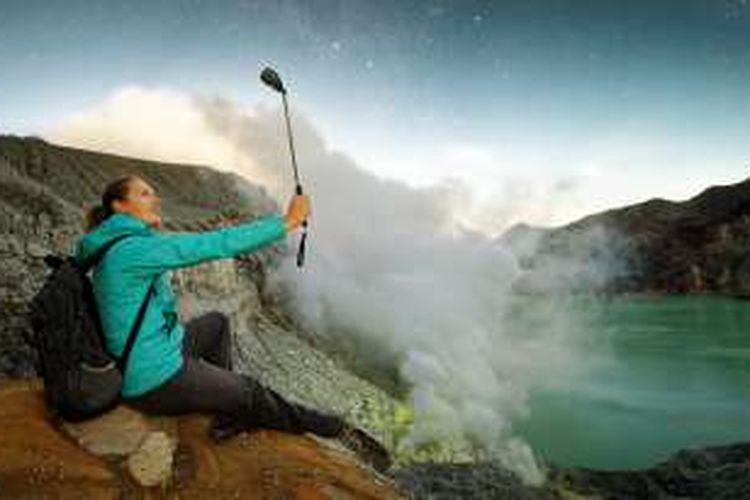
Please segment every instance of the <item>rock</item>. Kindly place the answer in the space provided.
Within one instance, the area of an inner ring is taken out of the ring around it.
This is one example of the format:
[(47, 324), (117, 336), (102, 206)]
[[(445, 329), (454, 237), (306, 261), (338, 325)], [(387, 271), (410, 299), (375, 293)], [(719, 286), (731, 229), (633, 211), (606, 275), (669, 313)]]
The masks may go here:
[(697, 500), (729, 500), (750, 499), (750, 443), (733, 444), (679, 452), (666, 461), (650, 468), (639, 470), (599, 470), (550, 467), (547, 476), (547, 483), (542, 487), (533, 487), (522, 484), (518, 479), (500, 466), (489, 463), (456, 464), (444, 463), (425, 463), (413, 464), (394, 470), (391, 474), (415, 499), (435, 498), (541, 500), (562, 500), (605, 499), (622, 500), (639, 499), (662, 500), (690, 499)]
[(31, 257), (38, 258), (42, 258), (50, 252), (43, 246), (38, 243), (34, 242), (27, 242), (26, 247), (26, 253)]
[(524, 485), (514, 474), (496, 464), (490, 463), (437, 463), (431, 462), (414, 464), (395, 470), (392, 474), (409, 492), (413, 498), (422, 499), (442, 498), (440, 499), (478, 499), (549, 500), (559, 499), (557, 495), (545, 488)]
[(736, 270), (736, 285), (735, 292), (737, 296), (745, 298), (750, 298), (750, 254), (743, 257), (739, 263)]
[(150, 435), (157, 434), (169, 435), (174, 441), (176, 434), (176, 428), (173, 420), (147, 417), (141, 413), (126, 406), (121, 405), (106, 413), (96, 418), (80, 423), (66, 423), (61, 426), (62, 430), (72, 437), (80, 446), (97, 456), (127, 456), (135, 452)]
[(556, 469), (550, 475), (550, 482), (569, 492), (588, 497), (625, 499), (636, 498), (645, 498), (657, 500), (688, 499), (723, 500), (750, 499), (750, 442), (682, 451), (677, 453), (669, 459), (653, 467), (641, 470), (601, 471), (586, 469)]
[(5, 254), (16, 255), (21, 254), (22, 247), (17, 238), (11, 235), (7, 234), (3, 234), (0, 240), (0, 254)]
[(127, 463), (129, 472), (139, 484), (146, 487), (161, 485), (166, 485), (170, 479), (173, 461), (173, 456), (177, 443), (164, 432), (153, 432), (148, 434), (138, 449), (128, 457)]

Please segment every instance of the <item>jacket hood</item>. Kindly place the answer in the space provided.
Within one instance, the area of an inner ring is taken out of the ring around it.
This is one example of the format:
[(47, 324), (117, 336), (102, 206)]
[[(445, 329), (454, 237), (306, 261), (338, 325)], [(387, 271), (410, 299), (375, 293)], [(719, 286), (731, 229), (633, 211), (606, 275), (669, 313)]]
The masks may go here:
[(75, 252), (76, 259), (81, 263), (93, 255), (108, 242), (119, 236), (129, 234), (142, 234), (146, 235), (151, 234), (155, 231), (144, 221), (128, 214), (118, 213), (111, 216), (90, 232), (85, 234), (78, 242)]

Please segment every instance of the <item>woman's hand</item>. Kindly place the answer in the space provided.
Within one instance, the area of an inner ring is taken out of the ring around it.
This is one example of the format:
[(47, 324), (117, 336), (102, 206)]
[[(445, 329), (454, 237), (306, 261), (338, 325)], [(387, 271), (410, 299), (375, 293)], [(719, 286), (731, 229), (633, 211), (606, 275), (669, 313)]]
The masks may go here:
[(292, 231), (301, 225), (303, 221), (309, 217), (310, 213), (310, 201), (308, 195), (294, 195), (288, 204), (287, 213), (285, 219), (287, 231)]

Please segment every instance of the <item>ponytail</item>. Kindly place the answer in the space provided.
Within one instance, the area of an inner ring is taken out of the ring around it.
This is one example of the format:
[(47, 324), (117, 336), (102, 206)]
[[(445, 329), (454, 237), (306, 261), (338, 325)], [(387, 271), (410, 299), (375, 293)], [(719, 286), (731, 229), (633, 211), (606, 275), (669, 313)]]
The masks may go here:
[(118, 179), (107, 185), (102, 196), (100, 204), (93, 207), (86, 214), (86, 231), (88, 232), (94, 229), (100, 224), (114, 214), (112, 203), (117, 200), (125, 200), (129, 187), (131, 181), (139, 178), (134, 175), (129, 175)]
[(110, 216), (112, 215), (111, 209), (106, 208), (102, 205), (98, 205), (88, 210), (86, 214), (86, 231), (89, 232), (95, 228)]

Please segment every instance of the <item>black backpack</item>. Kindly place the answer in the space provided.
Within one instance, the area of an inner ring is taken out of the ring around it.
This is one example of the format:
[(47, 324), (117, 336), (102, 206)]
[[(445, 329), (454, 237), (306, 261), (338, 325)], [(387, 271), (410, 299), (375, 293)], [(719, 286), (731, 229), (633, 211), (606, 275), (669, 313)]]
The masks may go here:
[(44, 382), (45, 396), (48, 406), (67, 421), (79, 421), (96, 416), (113, 408), (118, 403), (122, 381), (128, 358), (133, 347), (150, 298), (155, 288), (156, 278), (151, 284), (132, 327), (122, 356), (118, 359), (106, 352), (103, 332), (93, 292), (93, 288), (87, 274), (113, 245), (131, 235), (123, 235), (109, 242), (86, 262), (80, 263), (73, 257), (46, 256), (45, 261), (53, 270), (46, 280), (42, 288), (31, 301), (29, 319), (34, 333), (33, 340), (39, 354), (39, 366)]

